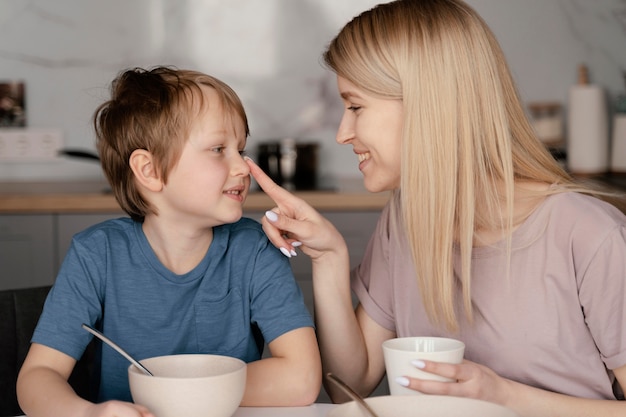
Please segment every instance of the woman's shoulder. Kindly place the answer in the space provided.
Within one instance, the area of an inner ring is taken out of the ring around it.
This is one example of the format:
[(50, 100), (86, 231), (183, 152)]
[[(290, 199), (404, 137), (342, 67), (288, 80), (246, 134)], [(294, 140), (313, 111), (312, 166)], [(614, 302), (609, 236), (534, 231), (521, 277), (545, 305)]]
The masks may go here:
[(611, 236), (622, 234), (626, 226), (626, 216), (614, 206), (594, 196), (576, 192), (567, 191), (548, 196), (539, 211), (536, 224), (540, 227), (545, 224), (547, 234), (569, 242), (573, 247), (596, 248), (604, 242)]
[(591, 221), (625, 224), (626, 220), (626, 215), (613, 205), (603, 200), (598, 196), (583, 193), (574, 191), (565, 191), (550, 195), (547, 199), (547, 203), (553, 215), (571, 217), (575, 220), (585, 219)]

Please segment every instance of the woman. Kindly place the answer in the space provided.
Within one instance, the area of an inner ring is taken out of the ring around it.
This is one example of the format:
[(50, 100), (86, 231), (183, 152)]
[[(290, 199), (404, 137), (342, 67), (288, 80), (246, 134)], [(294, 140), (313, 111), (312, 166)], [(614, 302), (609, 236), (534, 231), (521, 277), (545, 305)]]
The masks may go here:
[[(500, 47), (489, 29), (475, 11), (460, 0), (400, 0), (380, 5), (356, 17), (343, 28), (324, 53), (325, 62), (337, 75), (339, 92), (346, 107), (337, 135), (337, 142), (353, 146), (366, 187), (371, 192), (393, 190), (393, 196), (383, 212), (362, 261), (350, 277), (347, 245), (335, 228), (308, 205), (271, 182), (251, 161), (251, 173), (277, 205), (262, 221), (271, 242), (288, 253), (298, 245), (312, 260), (317, 328), (325, 370), (334, 372), (366, 396), (375, 388), (385, 373), (381, 342), (397, 336), (435, 335), (458, 338), (466, 343), (465, 362), (458, 365), (427, 362), (418, 365), (426, 371), (458, 381), (453, 383), (401, 378), (394, 382), (425, 393), (478, 398), (505, 405), (525, 416), (625, 415), (626, 402), (616, 401), (626, 383), (626, 220), (619, 210), (593, 196), (594, 192), (575, 184), (539, 142), (528, 121)], [(351, 288), (360, 300), (355, 311), (351, 305)]]

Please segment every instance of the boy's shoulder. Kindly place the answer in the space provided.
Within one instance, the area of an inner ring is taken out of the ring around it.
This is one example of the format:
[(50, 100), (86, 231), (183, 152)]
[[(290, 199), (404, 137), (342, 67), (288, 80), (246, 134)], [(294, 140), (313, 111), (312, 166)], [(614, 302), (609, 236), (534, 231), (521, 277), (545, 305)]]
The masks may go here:
[(263, 231), (263, 228), (259, 222), (249, 217), (243, 217), (234, 223), (230, 223), (223, 226), (228, 226), (231, 230), (253, 230), (257, 231), (259, 230)]
[(264, 232), (261, 224), (257, 221), (253, 219), (245, 217), (243, 217), (235, 223), (224, 224), (213, 229), (222, 236), (225, 236), (230, 241), (246, 242), (248, 244), (258, 244), (256, 243), (266, 244), (269, 240)]
[(255, 259), (258, 254), (262, 255), (266, 262), (273, 262), (277, 264), (285, 261), (288, 266), (289, 261), (281, 252), (278, 248), (273, 245), (265, 233), (260, 223), (254, 219), (243, 217), (236, 222), (222, 225), (214, 228), (214, 237), (212, 245), (216, 246), (213, 252), (216, 255), (220, 249), (231, 253), (238, 254), (245, 253), (249, 255), (251, 259)]
[(220, 227), (226, 227), (233, 232), (237, 232), (246, 233), (244, 232), (254, 233), (263, 232), (261, 224), (257, 221), (251, 218), (246, 217), (242, 217), (237, 222), (233, 223), (226, 224)]
[(121, 217), (119, 218), (109, 219), (90, 226), (77, 233), (73, 238), (82, 241), (87, 241), (93, 239), (98, 239), (104, 236), (127, 235), (132, 232), (136, 222), (128, 217)]
[(87, 233), (98, 230), (118, 229), (118, 230), (127, 228), (132, 226), (136, 222), (129, 217), (122, 217), (108, 219), (92, 225), (84, 229), (82, 232), (87, 232)]

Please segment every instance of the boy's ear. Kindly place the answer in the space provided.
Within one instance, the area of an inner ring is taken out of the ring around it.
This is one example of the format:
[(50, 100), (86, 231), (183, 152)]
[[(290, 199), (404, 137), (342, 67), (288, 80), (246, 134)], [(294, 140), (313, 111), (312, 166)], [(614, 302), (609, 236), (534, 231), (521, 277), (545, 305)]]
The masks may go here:
[(129, 164), (135, 176), (137, 182), (143, 187), (151, 191), (156, 192), (160, 191), (163, 185), (153, 159), (153, 155), (148, 151), (144, 149), (137, 149), (131, 153), (129, 160)]

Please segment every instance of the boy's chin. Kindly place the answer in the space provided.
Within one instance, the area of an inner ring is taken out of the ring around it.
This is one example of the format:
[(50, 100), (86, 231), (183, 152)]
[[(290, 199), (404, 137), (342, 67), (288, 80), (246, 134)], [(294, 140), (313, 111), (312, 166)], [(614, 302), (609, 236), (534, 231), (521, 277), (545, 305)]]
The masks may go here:
[(226, 218), (222, 220), (224, 220), (223, 223), (226, 224), (235, 223), (240, 220), (243, 216), (243, 212), (240, 212), (239, 215), (235, 215), (229, 216)]

